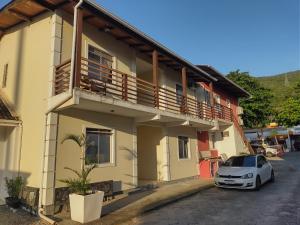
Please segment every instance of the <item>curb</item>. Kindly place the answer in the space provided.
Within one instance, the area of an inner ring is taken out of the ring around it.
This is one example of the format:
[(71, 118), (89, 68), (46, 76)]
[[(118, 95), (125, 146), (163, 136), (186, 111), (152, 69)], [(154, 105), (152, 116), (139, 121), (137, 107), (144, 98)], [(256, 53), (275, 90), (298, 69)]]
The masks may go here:
[[(101, 224), (106, 225), (114, 225), (123, 223), (127, 222), (135, 217), (137, 217), (153, 210), (161, 208), (167, 205), (183, 199), (198, 193), (205, 190), (212, 188), (215, 185), (213, 183), (210, 183), (203, 185), (194, 189), (189, 190), (186, 192), (180, 193), (177, 195), (171, 196), (164, 199), (161, 199), (156, 202), (152, 203), (134, 211), (131, 211), (131, 213), (126, 213), (120, 212), (116, 211), (110, 214), (112, 216), (116, 215), (117, 218), (115, 220), (107, 218), (108, 219), (110, 219), (106, 222), (101, 223)], [(124, 215), (122, 217), (121, 214), (123, 214)], [(100, 222), (102, 222), (101, 220), (100, 218)], [(103, 219), (105, 218), (104, 216)]]

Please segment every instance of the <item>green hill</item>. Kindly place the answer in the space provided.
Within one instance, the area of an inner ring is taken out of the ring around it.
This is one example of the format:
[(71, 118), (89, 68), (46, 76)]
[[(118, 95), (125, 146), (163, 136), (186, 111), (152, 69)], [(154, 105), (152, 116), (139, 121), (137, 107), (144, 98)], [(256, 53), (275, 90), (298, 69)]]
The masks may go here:
[(293, 88), (297, 85), (295, 84), (300, 83), (300, 70), (296, 70), (298, 71), (289, 72), (272, 76), (258, 77), (257, 78), (261, 85), (272, 90), (274, 97), (272, 105), (276, 108), (280, 107), (281, 103), (288, 97), (292, 95), (293, 91)]

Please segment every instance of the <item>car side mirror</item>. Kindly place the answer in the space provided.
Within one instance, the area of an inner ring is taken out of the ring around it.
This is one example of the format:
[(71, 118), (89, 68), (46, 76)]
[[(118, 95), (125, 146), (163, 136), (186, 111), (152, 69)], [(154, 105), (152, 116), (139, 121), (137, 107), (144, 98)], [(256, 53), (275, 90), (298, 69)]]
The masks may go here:
[(257, 167), (258, 168), (262, 168), (263, 165), (262, 164), (258, 164)]

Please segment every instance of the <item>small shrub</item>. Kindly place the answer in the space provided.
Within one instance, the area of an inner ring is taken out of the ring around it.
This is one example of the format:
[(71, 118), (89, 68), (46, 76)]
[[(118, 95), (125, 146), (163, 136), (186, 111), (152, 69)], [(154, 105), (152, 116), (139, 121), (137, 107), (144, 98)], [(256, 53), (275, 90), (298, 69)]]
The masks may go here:
[(21, 189), (24, 183), (23, 178), (21, 176), (17, 176), (17, 177), (9, 179), (10, 178), (5, 177), (6, 186), (9, 197), (16, 198), (16, 199), (20, 197), (19, 196), (21, 191)]

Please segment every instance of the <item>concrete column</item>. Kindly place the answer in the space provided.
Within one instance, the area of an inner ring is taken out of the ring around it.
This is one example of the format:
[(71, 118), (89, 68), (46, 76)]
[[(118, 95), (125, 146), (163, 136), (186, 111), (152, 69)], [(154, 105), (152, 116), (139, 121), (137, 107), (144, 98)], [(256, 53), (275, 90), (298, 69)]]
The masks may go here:
[(162, 129), (163, 137), (162, 141), (163, 147), (163, 158), (162, 166), (163, 164), (162, 171), (162, 177), (163, 181), (169, 181), (171, 180), (170, 167), (170, 154), (169, 143), (168, 128), (164, 127)]
[(51, 32), (51, 51), (49, 73), (49, 89), (48, 96), (50, 97), (54, 95), (54, 90), (55, 70), (55, 66), (59, 65), (61, 62), (61, 58), (62, 38), (62, 32), (63, 22), (62, 17), (57, 14), (54, 14), (51, 19), (51, 27), (52, 25)]
[(133, 133), (132, 131), (133, 139), (132, 155), (133, 165), (133, 172), (132, 177), (133, 175), (132, 185), (136, 187), (138, 184), (138, 164), (137, 153), (138, 155), (137, 148), (137, 125), (134, 121), (133, 126)]
[[(44, 209), (44, 213), (47, 215), (52, 215), (54, 212), (54, 204), (55, 182), (55, 173), (56, 151), (57, 140), (58, 120), (58, 113), (49, 113), (46, 119), (45, 130), (45, 148), (43, 154), (42, 182), (40, 195), (41, 199), (41, 204)], [(59, 65), (61, 61), (62, 30), (62, 24), (63, 22), (62, 17), (55, 12), (51, 19), (52, 30), (51, 33), (51, 54), (49, 72), (49, 88), (48, 97), (51, 98), (54, 94), (55, 66)]]

